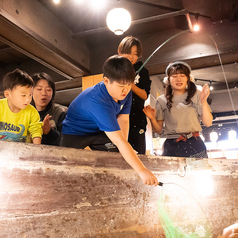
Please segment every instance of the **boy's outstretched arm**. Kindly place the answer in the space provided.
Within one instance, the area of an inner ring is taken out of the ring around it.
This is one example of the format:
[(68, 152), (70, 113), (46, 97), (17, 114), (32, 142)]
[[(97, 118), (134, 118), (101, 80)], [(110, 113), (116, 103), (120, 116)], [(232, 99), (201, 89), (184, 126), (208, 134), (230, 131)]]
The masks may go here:
[(119, 114), (117, 118), (118, 123), (124, 136), (126, 140), (128, 140), (129, 130), (129, 114)]
[(144, 184), (151, 185), (158, 185), (158, 181), (157, 179), (152, 172), (145, 167), (136, 154), (131, 146), (127, 141), (124, 136), (121, 130), (117, 131), (111, 132), (105, 132), (108, 137), (117, 147), (124, 158), (128, 163), (138, 174), (141, 178)]

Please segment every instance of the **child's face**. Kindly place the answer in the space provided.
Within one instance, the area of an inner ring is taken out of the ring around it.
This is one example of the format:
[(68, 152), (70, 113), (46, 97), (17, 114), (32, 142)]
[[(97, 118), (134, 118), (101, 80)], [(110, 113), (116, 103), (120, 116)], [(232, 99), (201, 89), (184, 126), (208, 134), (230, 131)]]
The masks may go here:
[(53, 92), (52, 88), (50, 86), (46, 80), (44, 79), (40, 79), (42, 80), (39, 80), (33, 90), (33, 97), (35, 104), (36, 107), (38, 111), (44, 110), (47, 105), (48, 105), (52, 98)]
[(187, 84), (187, 82), (188, 80), (186, 75), (182, 73), (177, 73), (170, 76), (170, 82), (171, 86), (174, 91), (180, 91), (185, 92)]
[(108, 91), (108, 92), (110, 95), (114, 100), (114, 101), (118, 102), (119, 100), (123, 100), (127, 96), (131, 89), (132, 83), (128, 83), (124, 84), (125, 83), (119, 83), (115, 81), (114, 81), (111, 83), (109, 79), (105, 77), (104, 80), (104, 82)]
[(21, 86), (19, 85), (17, 86), (11, 90), (9, 89), (5, 91), (5, 94), (8, 100), (8, 105), (12, 112), (16, 113), (23, 109), (25, 109), (28, 104), (30, 104), (30, 103), (32, 99), (33, 88), (28, 86)]
[(135, 45), (131, 47), (131, 51), (130, 54), (120, 54), (121, 56), (126, 58), (131, 61), (131, 63), (134, 65), (137, 61), (138, 59), (137, 46)]

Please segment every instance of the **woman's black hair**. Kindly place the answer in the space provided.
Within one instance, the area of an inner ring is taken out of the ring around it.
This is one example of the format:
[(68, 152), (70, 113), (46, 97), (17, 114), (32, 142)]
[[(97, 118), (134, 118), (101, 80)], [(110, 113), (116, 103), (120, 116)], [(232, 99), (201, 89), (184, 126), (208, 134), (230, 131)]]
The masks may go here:
[(55, 85), (54, 81), (51, 76), (46, 73), (42, 72), (41, 73), (37, 73), (32, 76), (32, 78), (34, 82), (34, 87), (36, 86), (38, 81), (42, 79), (47, 81), (49, 85), (52, 89), (53, 93), (52, 94), (52, 98), (50, 102), (53, 102), (54, 100), (55, 94), (56, 88), (55, 90)]
[(187, 89), (188, 95), (185, 101), (187, 105), (191, 103), (191, 99), (195, 94), (197, 89), (195, 84), (194, 83), (190, 81), (190, 68), (187, 67), (186, 64), (179, 63), (177, 64), (171, 64), (171, 66), (170, 67), (166, 69), (167, 76), (168, 78), (168, 82), (165, 89), (165, 96), (167, 100), (167, 108), (170, 110), (172, 106), (173, 91), (170, 82), (170, 77), (175, 74), (181, 73), (186, 75), (188, 80), (187, 83)]

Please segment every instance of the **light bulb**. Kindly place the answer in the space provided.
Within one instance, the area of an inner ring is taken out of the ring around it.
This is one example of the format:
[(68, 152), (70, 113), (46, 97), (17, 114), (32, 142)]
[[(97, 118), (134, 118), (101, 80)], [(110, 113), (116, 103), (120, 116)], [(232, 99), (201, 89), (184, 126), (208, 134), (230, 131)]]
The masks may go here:
[(210, 133), (210, 139), (212, 142), (216, 142), (218, 139), (218, 133), (214, 131)]
[(229, 140), (235, 140), (237, 135), (237, 132), (235, 130), (231, 129), (228, 133), (228, 136)]
[(194, 31), (199, 31), (200, 28), (198, 24), (195, 24), (193, 28)]
[(197, 89), (200, 91), (202, 91), (202, 86), (200, 85), (196, 85)]
[(199, 14), (196, 14), (195, 17), (196, 22), (193, 28), (194, 31), (199, 31), (200, 29), (200, 27), (198, 23)]
[(117, 35), (121, 35), (130, 27), (131, 23), (131, 16), (129, 12), (125, 9), (120, 7), (121, 8), (115, 8), (113, 9), (108, 13), (106, 21), (107, 23), (108, 28)]

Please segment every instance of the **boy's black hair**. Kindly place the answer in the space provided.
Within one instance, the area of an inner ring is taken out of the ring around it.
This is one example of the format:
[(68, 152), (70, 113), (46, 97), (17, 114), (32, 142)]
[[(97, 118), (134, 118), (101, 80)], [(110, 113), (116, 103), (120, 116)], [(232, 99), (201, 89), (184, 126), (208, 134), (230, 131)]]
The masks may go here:
[(12, 90), (17, 86), (24, 86), (33, 87), (34, 83), (32, 78), (24, 71), (21, 70), (17, 68), (13, 71), (6, 74), (3, 78), (3, 87), (4, 91), (9, 89)]
[(137, 53), (138, 57), (141, 57), (142, 55), (142, 46), (141, 41), (137, 38), (132, 36), (128, 36), (124, 38), (120, 43), (118, 47), (118, 53), (123, 54), (129, 54), (131, 53), (131, 49), (133, 46), (137, 46)]
[(53, 92), (51, 101), (53, 101), (55, 96), (56, 88), (55, 90), (55, 85), (54, 81), (51, 76), (46, 73), (42, 72), (38, 73), (34, 73), (36, 74), (32, 75), (32, 78), (34, 82), (34, 87), (36, 86), (38, 81), (42, 79), (46, 80), (51, 88), (52, 88)]
[(127, 58), (117, 55), (116, 55), (109, 57), (105, 62), (103, 66), (103, 77), (107, 77), (110, 81), (111, 83), (114, 81), (121, 83), (126, 83), (130, 82), (130, 83), (134, 82), (135, 76), (135, 71), (132, 64), (131, 63)]

